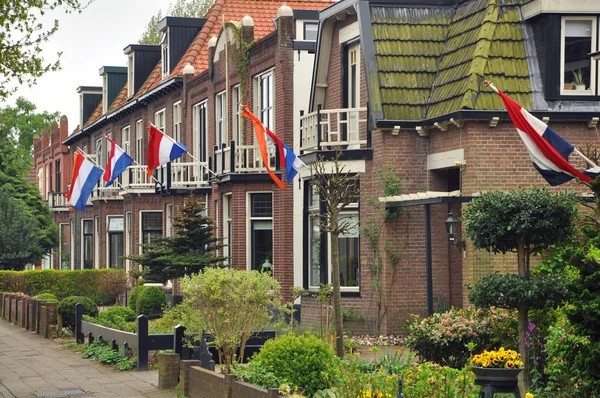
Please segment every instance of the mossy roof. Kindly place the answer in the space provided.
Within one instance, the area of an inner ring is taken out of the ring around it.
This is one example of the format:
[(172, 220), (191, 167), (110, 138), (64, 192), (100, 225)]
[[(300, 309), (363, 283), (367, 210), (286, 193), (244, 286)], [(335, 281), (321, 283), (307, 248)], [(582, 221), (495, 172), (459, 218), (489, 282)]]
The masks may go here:
[(383, 115), (385, 120), (418, 120), (436, 117), (462, 109), (485, 110), (502, 110), (503, 106), (500, 98), (482, 85), (484, 80), (490, 80), (528, 110), (532, 107), (531, 87), (519, 7), (522, 0), (473, 0), (465, 2), (454, 8), (371, 7), (371, 20)]

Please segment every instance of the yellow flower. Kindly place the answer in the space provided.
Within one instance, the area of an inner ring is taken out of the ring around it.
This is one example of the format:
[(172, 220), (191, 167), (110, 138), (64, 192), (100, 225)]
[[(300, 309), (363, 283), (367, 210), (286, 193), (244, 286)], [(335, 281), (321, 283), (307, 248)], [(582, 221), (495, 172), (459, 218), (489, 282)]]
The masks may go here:
[(525, 398), (534, 398), (534, 395), (528, 392), (527, 394), (526, 392)]

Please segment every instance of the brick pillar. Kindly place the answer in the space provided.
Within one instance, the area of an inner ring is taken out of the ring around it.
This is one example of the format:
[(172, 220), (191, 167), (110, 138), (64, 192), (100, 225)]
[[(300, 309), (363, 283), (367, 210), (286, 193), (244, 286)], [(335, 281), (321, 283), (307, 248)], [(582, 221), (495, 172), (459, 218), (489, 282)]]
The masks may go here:
[(28, 297), (23, 297), (20, 303), (20, 307), (19, 314), (20, 314), (19, 319), (19, 323), (22, 328), (26, 328), (27, 324), (28, 314)]
[(232, 398), (233, 396), (233, 384), (236, 380), (235, 376), (232, 374), (225, 374), (225, 383), (226, 397), (228, 398)]
[(43, 336), (46, 338), (52, 338), (56, 336), (57, 328), (56, 324), (57, 319), (56, 318), (56, 310), (57, 304), (48, 302), (45, 305), (45, 311), (46, 315), (45, 319), (46, 323)]
[(173, 353), (159, 353), (159, 366), (158, 389), (167, 389), (175, 387), (179, 383), (180, 363), (180, 359), (179, 354)]
[(10, 321), (10, 313), (11, 295), (9, 294), (5, 294), (4, 297), (3, 314), (3, 319)]
[(36, 308), (34, 304), (37, 300), (34, 298), (30, 298), (28, 301), (28, 313), (26, 329), (29, 330), (35, 330), (34, 322), (35, 316), (34, 317), (34, 312)]
[(17, 319), (17, 308), (18, 300), (16, 296), (13, 296), (11, 299), (10, 317), (9, 321), (12, 323), (16, 323)]
[(1, 292), (0, 293), (0, 318), (4, 318), (4, 297), (5, 293)]
[(46, 316), (45, 311), (45, 306), (46, 302), (43, 300), (39, 300), (38, 303), (37, 310), (37, 314), (36, 333), (43, 335), (43, 331), (45, 327), (45, 320)]
[(190, 396), (190, 369), (192, 366), (196, 366), (200, 367), (202, 363), (198, 360), (180, 360), (180, 380), (181, 392), (183, 396)]

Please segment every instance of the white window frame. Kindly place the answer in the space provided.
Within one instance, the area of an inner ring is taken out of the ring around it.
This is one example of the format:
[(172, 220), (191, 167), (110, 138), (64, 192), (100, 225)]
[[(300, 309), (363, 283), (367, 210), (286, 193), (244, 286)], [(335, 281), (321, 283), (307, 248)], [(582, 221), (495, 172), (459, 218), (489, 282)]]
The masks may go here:
[(225, 264), (232, 265), (231, 255), (232, 257), (232, 240), (231, 242), (232, 228), (233, 198), (232, 193), (228, 193), (223, 195), (223, 244), (226, 246), (223, 246), (223, 256), (228, 257), (224, 262)]
[(121, 129), (121, 144), (123, 151), (129, 154), (130, 150), (130, 133), (131, 129), (129, 125), (126, 126)]
[(240, 85), (236, 85), (231, 89), (232, 95), (231, 109), (232, 121), (232, 140), (235, 141), (236, 145), (242, 145), (242, 129), (241, 108), (239, 104), (241, 104), (241, 89)]
[(127, 84), (128, 90), (128, 96), (129, 98), (133, 96), (135, 94), (134, 89), (135, 89), (134, 82), (134, 74), (135, 68), (134, 70), (135, 65), (134, 54), (132, 53), (128, 55), (128, 86)]
[(137, 163), (141, 165), (145, 164), (144, 163), (143, 158), (142, 160), (143, 154), (143, 123), (142, 119), (140, 119), (136, 121), (136, 151), (135, 158)]
[[(139, 231), (138, 241), (139, 245), (140, 245), (147, 242), (144, 242), (144, 235), (142, 227), (143, 223), (143, 214), (146, 213), (160, 213), (161, 215), (161, 221), (164, 221), (164, 217), (162, 217), (163, 210), (140, 210), (138, 214), (139, 214), (139, 227), (138, 231)], [(138, 245), (138, 254), (142, 255), (142, 247)], [(162, 231), (162, 235), (164, 238), (164, 228)], [(162, 230), (162, 225), (161, 228)]]
[(103, 105), (103, 108), (102, 106), (103, 112), (101, 113), (105, 114), (107, 111), (109, 106), (108, 101), (108, 76), (104, 73), (103, 78), (102, 103)]
[[(208, 101), (205, 100), (193, 106), (192, 121), (193, 125), (194, 155), (202, 162), (206, 162), (208, 158), (208, 122), (207, 105)], [(199, 172), (203, 172), (201, 169)]]
[(162, 133), (166, 134), (166, 108), (164, 108), (154, 113), (154, 124)]
[(95, 143), (95, 147), (94, 152), (96, 157), (95, 162), (102, 167), (103, 167), (103, 145), (103, 140), (101, 136), (98, 138), (96, 138)]
[(165, 228), (164, 235), (167, 237), (172, 237), (173, 235), (172, 229), (173, 227), (172, 219), (173, 215), (173, 204), (166, 204), (165, 213), (165, 222), (166, 226)]
[[(331, 257), (332, 251), (331, 249), (332, 237), (331, 233), (328, 233), (327, 242), (328, 240), (328, 249), (327, 253), (328, 257), (328, 283), (332, 283), (332, 274)], [(350, 208), (346, 207), (339, 215), (340, 217), (349, 215), (353, 216), (355, 215), (360, 224), (360, 212), (358, 208)], [(341, 291), (346, 292), (356, 292), (360, 291), (360, 277), (357, 286), (340, 286)], [(360, 259), (360, 235), (357, 231), (358, 247), (359, 247), (358, 266), (358, 270), (360, 275), (361, 264)], [(338, 240), (343, 237), (341, 233), (338, 237)], [(359, 229), (359, 225), (356, 226), (356, 231), (360, 230)], [(338, 258), (339, 261), (339, 255)]]
[(227, 94), (225, 90), (221, 92), (216, 94), (215, 97), (215, 144), (220, 149), (222, 148), (222, 144), (227, 143), (228, 134), (227, 127)]
[(274, 116), (275, 110), (274, 89), (275, 85), (274, 76), (274, 69), (270, 69), (256, 76), (254, 80), (255, 91), (255, 105), (256, 103), (255, 113), (262, 122), (265, 125), (272, 130), (274, 130)]
[[(272, 252), (271, 270), (274, 271), (275, 267), (274, 252), (275, 248), (274, 241), (275, 236), (273, 210), (273, 202), (274, 196), (272, 191), (253, 191), (246, 193), (246, 232), (246, 262), (248, 271), (252, 270), (252, 221), (271, 221), (272, 229), (273, 233)], [(252, 217), (252, 194), (270, 194), (271, 196), (272, 215), (269, 217)]]
[[(106, 224), (105, 237), (106, 235), (106, 246), (105, 250), (106, 254), (106, 265), (105, 263), (106, 268), (114, 268), (111, 265), (110, 240), (111, 230), (109, 232), (110, 220), (114, 218), (119, 218), (123, 220), (123, 229), (122, 233), (123, 237), (123, 253), (125, 256), (125, 238), (126, 234), (125, 232), (126, 228), (125, 223), (125, 219), (124, 215), (120, 214), (113, 215), (107, 215), (105, 220)], [(126, 268), (125, 264), (125, 260), (123, 257), (123, 267), (119, 269), (125, 270)]]
[(131, 229), (132, 219), (132, 213), (133, 212), (129, 211), (125, 213), (125, 218), (124, 235), (125, 243), (124, 248), (125, 252), (124, 267), (127, 273), (131, 270), (131, 260), (127, 259), (128, 256), (131, 255), (131, 241), (132, 233)]
[[(309, 191), (308, 196), (309, 203), (307, 204), (308, 208), (308, 238), (307, 236), (308, 244), (308, 256), (307, 261), (309, 269), (308, 272), (308, 279), (307, 284), (310, 290), (317, 290), (320, 288), (321, 278), (321, 271), (319, 267), (319, 272), (317, 284), (311, 284), (313, 261), (312, 254), (313, 242), (311, 241), (315, 221), (320, 230), (320, 200), (313, 185), (312, 184), (308, 184)], [(317, 253), (317, 257), (320, 257), (320, 252), (321, 238), (322, 230), (318, 240)], [(313, 203), (313, 195), (317, 195), (315, 200)]]
[(94, 256), (95, 254), (94, 263), (94, 268), (96, 269), (100, 269), (100, 254), (101, 250), (100, 239), (100, 216), (95, 216), (94, 219)]
[[(173, 104), (173, 112), (172, 116), (173, 122), (173, 130), (172, 134), (174, 139), (178, 142), (182, 142), (182, 101), (178, 101)], [(179, 157), (172, 162), (179, 163), (183, 162), (183, 157)]]
[(594, 15), (595, 16), (563, 16), (561, 19), (561, 32), (560, 55), (560, 95), (580, 95), (587, 96), (596, 95), (597, 62), (591, 58), (590, 63), (590, 85), (589, 89), (583, 90), (564, 90), (565, 84), (570, 82), (564, 82), (565, 52), (566, 21), (572, 20), (587, 21), (591, 21), (592, 23), (591, 36), (592, 40), (590, 52), (598, 51), (598, 38), (599, 32), (598, 21), (598, 17)]
[(161, 46), (162, 73), (162, 80), (164, 80), (168, 77), (170, 68), (169, 69), (170, 64), (169, 49), (169, 32), (168, 27), (163, 34), (160, 44)]
[[(63, 247), (64, 243), (63, 228), (64, 226), (68, 226), (70, 229), (71, 224), (69, 223), (59, 223), (58, 225), (59, 229), (59, 233), (58, 260), (58, 266), (60, 270), (63, 270), (62, 263)], [(69, 230), (69, 235), (70, 237), (71, 233)], [(70, 270), (71, 266), (69, 263), (69, 268)], [(71, 259), (69, 261), (71, 264)], [(69, 252), (70, 254), (70, 250), (69, 248)]]

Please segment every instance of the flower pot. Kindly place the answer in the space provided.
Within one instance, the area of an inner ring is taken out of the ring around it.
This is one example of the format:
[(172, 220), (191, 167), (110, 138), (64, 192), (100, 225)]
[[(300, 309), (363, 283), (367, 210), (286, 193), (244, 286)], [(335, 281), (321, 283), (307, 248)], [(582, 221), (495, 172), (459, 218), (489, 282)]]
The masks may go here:
[(582, 91), (586, 89), (586, 88), (585, 84), (580, 84), (582, 85), (575, 84), (575, 90), (580, 91)]
[(517, 377), (524, 368), (514, 368), (510, 369), (506, 368), (491, 368), (477, 367), (473, 366), (472, 370), (475, 375), (475, 384), (482, 386), (490, 386), (511, 389), (518, 386), (518, 381)]

